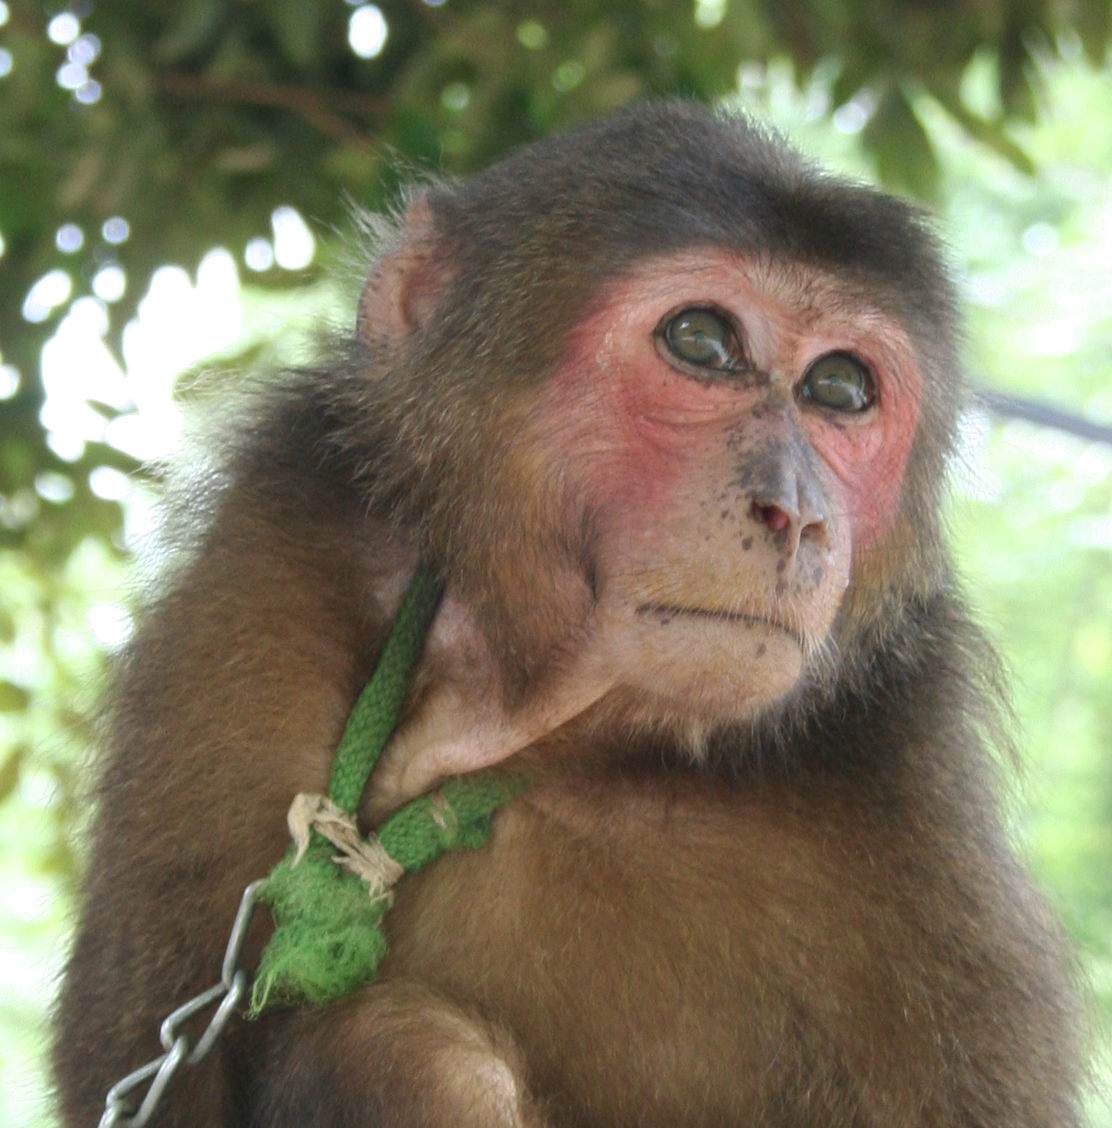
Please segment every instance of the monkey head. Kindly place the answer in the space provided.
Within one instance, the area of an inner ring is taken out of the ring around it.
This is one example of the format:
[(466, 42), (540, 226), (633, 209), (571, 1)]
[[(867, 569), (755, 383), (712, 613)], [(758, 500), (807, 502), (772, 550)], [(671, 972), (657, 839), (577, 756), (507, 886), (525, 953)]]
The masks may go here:
[(868, 667), (871, 650), (946, 573), (937, 516), (938, 490), (958, 402), (952, 294), (929, 229), (917, 209), (869, 188), (824, 176), (753, 124), (686, 104), (653, 104), (529, 149), (458, 185), (433, 186), (414, 198), (371, 274), (360, 305), (360, 336), (369, 359), (354, 397), (371, 492), (445, 571), (456, 610), (454, 639), (471, 633), (470, 668), (492, 667), (507, 711), (546, 693), (564, 704), (543, 710), (549, 725), (584, 711), (695, 730), (758, 717), (778, 703), (813, 696)]

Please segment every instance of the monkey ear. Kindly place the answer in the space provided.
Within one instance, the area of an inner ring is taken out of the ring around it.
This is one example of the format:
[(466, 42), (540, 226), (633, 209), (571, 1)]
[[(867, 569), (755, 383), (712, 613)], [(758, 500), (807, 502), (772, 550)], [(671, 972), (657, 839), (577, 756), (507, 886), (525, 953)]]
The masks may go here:
[(436, 234), (432, 212), (426, 197), (421, 194), (409, 204), (405, 212), (396, 246), (375, 262), (362, 290), (358, 306), (356, 327), (357, 335), (365, 342), (398, 343), (426, 326), (432, 318), (449, 278), (445, 255)]

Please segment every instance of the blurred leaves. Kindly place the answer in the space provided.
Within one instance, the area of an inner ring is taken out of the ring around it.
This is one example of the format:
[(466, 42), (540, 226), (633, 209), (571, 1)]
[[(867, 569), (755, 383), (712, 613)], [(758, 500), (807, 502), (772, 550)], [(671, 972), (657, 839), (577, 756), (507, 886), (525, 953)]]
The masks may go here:
[[(688, 10), (647, 0), (607, 4), (383, 3), (388, 35), (379, 57), (360, 60), (347, 42), (352, 7), (335, 0), (151, 1), (93, 7), (80, 29), (99, 40), (99, 55), (86, 68), (101, 97), (85, 106), (58, 83), (68, 48), (45, 37), (50, 8), (17, 3), (0, 41), (13, 58), (12, 73), (0, 81), (0, 229), (8, 245), (0, 286), (0, 347), (19, 368), (32, 364), (34, 341), (17, 316), (32, 281), (59, 265), (86, 283), (100, 265), (119, 257), (134, 284), (112, 311), (117, 328), (132, 313), (147, 273), (162, 261), (194, 266), (202, 242), (241, 250), (277, 205), (293, 202), (323, 228), (343, 223), (342, 193), (374, 207), (390, 185), (381, 166), (396, 156), (458, 174), (486, 162), (507, 148), (648, 95), (722, 96), (734, 89), (738, 65), (789, 56), (803, 86), (818, 67), (836, 59), (835, 106), (871, 90), (877, 109), (864, 140), (883, 179), (924, 196), (934, 190), (936, 159), (911, 109), (908, 93), (926, 92), (958, 117), (963, 127), (1023, 165), (1027, 160), (1006, 129), (1010, 119), (1032, 119), (1038, 104), (1037, 57), (1055, 52), (1056, 35), (1072, 33), (1094, 59), (1103, 57), (1110, 36), (1108, 0), (990, 0), (928, 4), (888, 0), (830, 0), (790, 5), (773, 0), (701, 0)], [(961, 75), (979, 51), (997, 60), (996, 110), (988, 117), (971, 113), (956, 94)], [(80, 254), (64, 257), (53, 245), (54, 230), (68, 220), (92, 234), (113, 214), (127, 217), (132, 239), (119, 251), (92, 236)]]
[[(413, 164), (459, 174), (486, 163), (509, 148), (647, 96), (689, 95), (711, 100), (736, 90), (738, 69), (789, 57), (800, 88), (831, 72), (830, 108), (852, 105), (868, 118), (862, 138), (879, 177), (896, 189), (931, 198), (939, 183), (937, 154), (915, 106), (932, 98), (963, 130), (1025, 172), (1034, 166), (1014, 132), (1014, 120), (1033, 120), (1039, 103), (1038, 63), (1071, 36), (1093, 59), (1104, 58), (1110, 35), (1109, 0), (949, 0), (934, 4), (886, 0), (828, 0), (800, 5), (768, 0), (699, 0), (688, 8), (647, 0), (608, 3), (383, 2), (386, 39), (377, 58), (359, 58), (348, 41), (354, 6), (335, 0), (149, 0), (145, 4), (73, 4), (81, 34), (70, 43), (52, 42), (46, 29), (58, 6), (13, 0), (0, 40), (12, 68), (0, 83), (0, 360), (23, 375), (18, 395), (0, 407), (0, 495), (12, 499), (44, 471), (71, 476), (77, 490), (60, 510), (66, 528), (100, 535), (119, 521), (117, 508), (92, 496), (83, 483), (107, 452), (91, 449), (69, 463), (48, 445), (40, 422), (43, 394), (36, 376), (39, 349), (67, 306), (64, 302), (32, 327), (20, 312), (33, 284), (51, 270), (65, 271), (76, 295), (88, 293), (99, 270), (116, 263), (126, 271), (126, 292), (106, 306), (110, 343), (133, 315), (153, 268), (170, 261), (192, 269), (208, 247), (221, 244), (240, 256), (250, 240), (266, 234), (273, 209), (293, 203), (320, 233), (345, 228), (347, 200), (377, 208)], [(991, 59), (994, 90), (975, 108), (963, 96), (962, 78), (976, 60)], [(7, 521), (2, 542), (44, 550), (55, 564), (73, 538), (60, 529), (29, 547), (24, 530)], [(262, 287), (298, 286), (302, 275), (273, 268), (255, 276)], [(64, 222), (84, 232), (84, 246), (66, 254), (54, 238)], [(102, 235), (105, 220), (125, 217), (131, 236), (122, 244)]]

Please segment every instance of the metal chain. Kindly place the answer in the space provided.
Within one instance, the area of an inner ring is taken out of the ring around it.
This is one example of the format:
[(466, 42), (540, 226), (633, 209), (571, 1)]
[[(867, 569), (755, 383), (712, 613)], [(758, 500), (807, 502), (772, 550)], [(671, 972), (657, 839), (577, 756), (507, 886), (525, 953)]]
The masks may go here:
[[(223, 958), (220, 981), (177, 1008), (162, 1021), (159, 1032), (163, 1053), (118, 1081), (107, 1093), (104, 1112), (97, 1128), (142, 1128), (150, 1123), (168, 1086), (182, 1066), (194, 1066), (210, 1053), (249, 987), (250, 976), (238, 963), (263, 880), (257, 880), (246, 887), (242, 895)], [(215, 1005), (215, 1010), (206, 1028), (193, 1045), (180, 1027), (196, 1014)]]

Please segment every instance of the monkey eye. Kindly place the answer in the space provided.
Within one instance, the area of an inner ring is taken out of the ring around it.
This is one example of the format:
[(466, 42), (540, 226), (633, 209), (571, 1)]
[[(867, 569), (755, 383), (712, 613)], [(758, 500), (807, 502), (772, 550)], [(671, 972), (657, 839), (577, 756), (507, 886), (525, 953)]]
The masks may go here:
[(832, 410), (845, 413), (860, 413), (866, 411), (876, 400), (875, 381), (869, 368), (851, 353), (833, 352), (817, 358), (806, 371), (798, 392), (801, 400)]
[(743, 366), (744, 354), (736, 332), (728, 320), (713, 309), (695, 307), (682, 310), (668, 318), (657, 332), (671, 356), (689, 365), (716, 371), (732, 371)]

